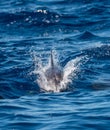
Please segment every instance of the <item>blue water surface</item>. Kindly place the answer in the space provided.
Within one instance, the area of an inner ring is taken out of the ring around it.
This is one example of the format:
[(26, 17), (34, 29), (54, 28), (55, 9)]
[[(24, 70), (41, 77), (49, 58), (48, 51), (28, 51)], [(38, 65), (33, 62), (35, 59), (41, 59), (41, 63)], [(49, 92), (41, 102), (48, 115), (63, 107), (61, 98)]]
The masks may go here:
[[(0, 0), (0, 130), (110, 130), (110, 0), (46, 0)], [(48, 92), (41, 92), (38, 83), (36, 82), (37, 76), (33, 74), (29, 74), (34, 70), (35, 65), (35, 61), (32, 56), (33, 51), (40, 55), (41, 60), (45, 63), (48, 58), (51, 49), (54, 49), (59, 55), (59, 60), (62, 68), (70, 61), (76, 58), (83, 57), (74, 73), (71, 84), (69, 84), (70, 89), (65, 91), (56, 93)]]

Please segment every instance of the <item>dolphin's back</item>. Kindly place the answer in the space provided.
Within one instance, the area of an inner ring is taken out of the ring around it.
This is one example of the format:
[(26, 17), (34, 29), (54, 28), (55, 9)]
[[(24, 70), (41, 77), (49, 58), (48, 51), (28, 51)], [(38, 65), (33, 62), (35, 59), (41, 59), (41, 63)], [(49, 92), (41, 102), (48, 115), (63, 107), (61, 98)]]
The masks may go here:
[(53, 54), (51, 50), (51, 58), (50, 56), (51, 60), (50, 63), (51, 61), (50, 67), (46, 70), (45, 74), (48, 81), (52, 81), (56, 84), (60, 82), (63, 78), (63, 72), (60, 67), (54, 64)]

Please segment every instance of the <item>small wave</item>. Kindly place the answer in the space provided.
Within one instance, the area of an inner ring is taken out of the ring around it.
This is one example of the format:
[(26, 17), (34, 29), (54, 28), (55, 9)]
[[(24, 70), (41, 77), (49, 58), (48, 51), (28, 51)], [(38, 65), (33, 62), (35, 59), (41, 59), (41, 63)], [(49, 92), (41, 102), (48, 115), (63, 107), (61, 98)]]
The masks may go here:
[(92, 33), (88, 31), (87, 31), (83, 32), (83, 33), (73, 37), (79, 40), (90, 41), (88, 40), (100, 41), (100, 40), (104, 42), (109, 41), (110, 39), (110, 37), (104, 36), (100, 36)]
[(105, 11), (105, 6), (104, 5), (100, 5), (99, 3), (99, 5), (95, 4), (95, 5), (90, 6), (86, 11), (87, 14), (92, 15), (103, 15), (103, 14)]
[(95, 35), (88, 31), (85, 31), (85, 32), (80, 35), (79, 35), (77, 39), (84, 40), (86, 40), (95, 39), (99, 37)]

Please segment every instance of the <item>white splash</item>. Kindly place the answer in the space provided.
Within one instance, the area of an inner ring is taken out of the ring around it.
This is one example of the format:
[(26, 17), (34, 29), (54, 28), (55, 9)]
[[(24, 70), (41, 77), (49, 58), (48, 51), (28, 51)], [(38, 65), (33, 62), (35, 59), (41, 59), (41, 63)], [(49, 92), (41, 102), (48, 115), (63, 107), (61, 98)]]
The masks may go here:
[(46, 65), (45, 63), (44, 65), (42, 56), (38, 55), (37, 56), (35, 52), (33, 53), (32, 53), (35, 66), (34, 71), (30, 72), (33, 74), (37, 75), (37, 78), (35, 82), (37, 82), (41, 90), (41, 91), (48, 92), (58, 92), (63, 91), (67, 89), (68, 89), (69, 84), (71, 83), (73, 78), (75, 77), (75, 73), (73, 73), (77, 70), (75, 69), (78, 69), (80, 64), (80, 59), (81, 61), (82, 57), (79, 57), (71, 60), (66, 64), (64, 68), (61, 67), (58, 58), (59, 60), (57, 53), (53, 55), (54, 57), (54, 61), (55, 65), (61, 68), (63, 72), (63, 78), (59, 84), (58, 83), (57, 90), (55, 85), (52, 81), (48, 81), (46, 76), (45, 73), (48, 68), (50, 68), (51, 64), (50, 63), (50, 56), (48, 56), (47, 61), (48, 61)]

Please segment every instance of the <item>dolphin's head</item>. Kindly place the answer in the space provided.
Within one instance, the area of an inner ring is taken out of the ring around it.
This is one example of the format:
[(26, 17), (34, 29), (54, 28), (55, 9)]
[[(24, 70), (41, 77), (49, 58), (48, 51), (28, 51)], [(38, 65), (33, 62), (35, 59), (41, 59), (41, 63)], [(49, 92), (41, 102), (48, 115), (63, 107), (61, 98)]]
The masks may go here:
[(53, 68), (48, 68), (45, 73), (45, 75), (47, 79), (47, 81), (54, 81), (52, 82), (56, 84), (56, 85), (60, 83), (63, 79), (63, 70), (62, 72), (61, 68), (55, 67)]

